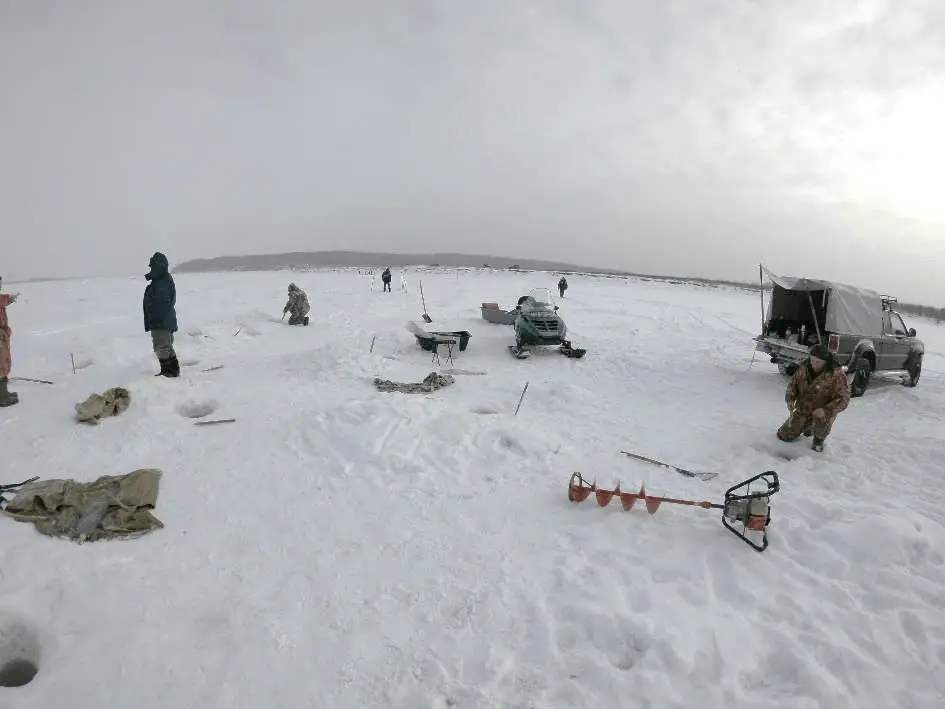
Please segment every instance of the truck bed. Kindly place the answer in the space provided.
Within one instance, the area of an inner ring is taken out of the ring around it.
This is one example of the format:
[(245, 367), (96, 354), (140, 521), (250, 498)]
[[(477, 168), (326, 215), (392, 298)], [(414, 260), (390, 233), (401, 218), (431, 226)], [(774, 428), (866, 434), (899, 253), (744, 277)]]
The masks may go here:
[[(755, 350), (763, 352), (772, 356), (772, 362), (781, 362), (795, 364), (805, 361), (809, 355), (809, 347), (797, 342), (769, 335), (770, 336), (757, 336), (753, 338), (756, 343)], [(841, 364), (840, 368), (845, 372), (849, 372), (849, 367)]]
[(809, 347), (798, 342), (784, 338), (780, 338), (773, 335), (767, 336), (757, 336), (753, 339), (757, 342), (755, 349), (766, 353), (787, 359), (793, 362), (802, 361), (807, 358), (809, 351)]

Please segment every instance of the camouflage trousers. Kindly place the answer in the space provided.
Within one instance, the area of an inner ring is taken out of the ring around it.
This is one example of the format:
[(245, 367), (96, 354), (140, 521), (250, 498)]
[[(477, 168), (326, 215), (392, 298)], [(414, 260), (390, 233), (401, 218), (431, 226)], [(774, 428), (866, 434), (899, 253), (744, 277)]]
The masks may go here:
[(176, 356), (173, 346), (174, 336), (172, 332), (165, 330), (152, 330), (151, 333), (153, 348), (155, 354), (159, 360), (166, 360)]
[(794, 441), (804, 434), (812, 435), (821, 440), (826, 439), (832, 428), (833, 420), (826, 418), (816, 418), (806, 412), (794, 412), (781, 426), (777, 431), (778, 438), (783, 441)]
[(10, 342), (10, 337), (11, 333), (9, 329), (4, 328), (0, 328), (0, 379), (7, 379), (12, 369), (12, 356)]

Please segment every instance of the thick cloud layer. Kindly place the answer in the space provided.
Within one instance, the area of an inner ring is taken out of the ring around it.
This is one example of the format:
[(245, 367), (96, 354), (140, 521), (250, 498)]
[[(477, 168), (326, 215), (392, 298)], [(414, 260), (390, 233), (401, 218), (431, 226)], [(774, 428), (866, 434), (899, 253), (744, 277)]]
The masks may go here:
[(0, 5), (0, 161), (0, 217), (4, 277), (133, 272), (159, 247), (175, 262), (198, 256), (334, 248), (403, 251), (459, 251), (551, 259), (668, 274), (751, 279), (760, 260), (777, 271), (843, 279), (934, 305), (945, 302), (939, 273), (945, 272), (945, 131), (945, 4), (938, 0), (868, 1), (683, 0), (630, 3), (619, 0), (526, 0), (329, 2), (221, 0), (7, 0)]

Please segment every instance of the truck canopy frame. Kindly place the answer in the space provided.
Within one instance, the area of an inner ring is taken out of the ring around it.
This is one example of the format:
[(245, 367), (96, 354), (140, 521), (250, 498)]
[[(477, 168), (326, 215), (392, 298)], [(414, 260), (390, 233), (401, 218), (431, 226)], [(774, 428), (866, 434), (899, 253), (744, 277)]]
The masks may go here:
[(832, 281), (806, 278), (796, 278), (779, 276), (763, 268), (773, 286), (765, 318), (767, 325), (779, 317), (789, 320), (811, 320), (811, 301), (817, 314), (817, 324), (826, 331), (866, 337), (883, 337), (883, 298), (878, 292)]

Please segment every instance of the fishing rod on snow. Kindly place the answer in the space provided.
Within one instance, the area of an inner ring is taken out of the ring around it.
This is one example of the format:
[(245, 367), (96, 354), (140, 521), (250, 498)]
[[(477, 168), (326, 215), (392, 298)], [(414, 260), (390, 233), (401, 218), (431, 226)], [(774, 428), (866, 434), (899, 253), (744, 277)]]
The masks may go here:
[[(568, 499), (576, 503), (583, 502), (593, 491), (599, 506), (606, 507), (614, 497), (618, 497), (624, 510), (629, 511), (638, 499), (644, 501), (648, 514), (655, 515), (662, 503), (666, 503), (722, 510), (721, 519), (723, 526), (760, 553), (768, 547), (767, 528), (771, 521), (770, 508), (770, 497), (780, 490), (778, 474), (774, 471), (767, 471), (726, 489), (723, 503), (715, 503), (705, 500), (699, 501), (647, 495), (643, 485), (638, 493), (621, 492), (619, 482), (614, 490), (599, 488), (595, 482), (588, 483), (579, 472), (573, 473), (569, 482)], [(758, 481), (764, 481), (765, 489), (750, 491), (750, 485)], [(740, 524), (742, 529), (737, 529), (732, 523)]]

